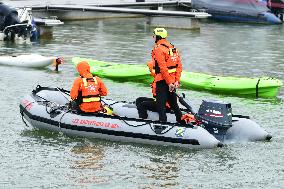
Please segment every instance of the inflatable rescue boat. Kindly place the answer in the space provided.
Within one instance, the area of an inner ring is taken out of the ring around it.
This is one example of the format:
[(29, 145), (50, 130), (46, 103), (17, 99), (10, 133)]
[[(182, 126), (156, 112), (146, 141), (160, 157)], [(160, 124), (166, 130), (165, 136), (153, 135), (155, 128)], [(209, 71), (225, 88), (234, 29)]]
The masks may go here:
[[(91, 137), (116, 141), (141, 143), (157, 145), (166, 145), (182, 147), (193, 149), (220, 147), (228, 141), (247, 141), (270, 140), (271, 136), (257, 124), (245, 116), (236, 116), (231, 114), (231, 104), (217, 101), (203, 101), (198, 112), (195, 116), (198, 119), (182, 124), (176, 123), (174, 114), (168, 112), (168, 122), (158, 122), (158, 113), (148, 111), (148, 119), (139, 119), (136, 106), (134, 103), (102, 99), (103, 105), (112, 110), (105, 113), (99, 113), (83, 114), (74, 109), (70, 105), (70, 100), (69, 91), (62, 89), (37, 86), (38, 87), (20, 101), (20, 110), (23, 120), (26, 124), (39, 129), (44, 129), (57, 132), (61, 132), (66, 134), (87, 137)], [(186, 108), (181, 110), (185, 113), (191, 113), (185, 103)], [(183, 104), (182, 98), (180, 101)]]

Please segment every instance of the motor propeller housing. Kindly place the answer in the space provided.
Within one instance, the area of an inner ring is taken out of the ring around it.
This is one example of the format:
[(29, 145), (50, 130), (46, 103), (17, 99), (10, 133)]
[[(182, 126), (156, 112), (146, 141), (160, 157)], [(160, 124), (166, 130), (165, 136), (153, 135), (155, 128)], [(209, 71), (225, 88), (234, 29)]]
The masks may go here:
[[(222, 137), (226, 135), (227, 130), (231, 127), (232, 127), (232, 112), (231, 103), (227, 103), (220, 101), (215, 101), (203, 100), (201, 105), (196, 116), (197, 119), (201, 121), (204, 126), (210, 133), (216, 135), (218, 140), (218, 136)], [(223, 139), (220, 138), (222, 141)]]
[(231, 103), (227, 103), (220, 101), (211, 101), (203, 100), (198, 111), (198, 116), (204, 121), (212, 122), (218, 125), (231, 126), (232, 124), (232, 112)]

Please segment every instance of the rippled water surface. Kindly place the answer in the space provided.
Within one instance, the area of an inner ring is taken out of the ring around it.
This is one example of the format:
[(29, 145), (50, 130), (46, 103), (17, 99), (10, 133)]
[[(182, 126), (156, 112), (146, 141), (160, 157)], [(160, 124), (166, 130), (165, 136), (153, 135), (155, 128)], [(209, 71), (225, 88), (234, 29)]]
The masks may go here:
[[(198, 108), (203, 99), (220, 99), (231, 103), (235, 114), (248, 115), (274, 136), (271, 142), (234, 143), (217, 149), (196, 150), (195, 151), (177, 148), (112, 142), (101, 140), (74, 137), (43, 131), (34, 130), (25, 126), (21, 119), (19, 111), (19, 103), (22, 97), (31, 92), (37, 85), (70, 88), (75, 77), (75, 69), (71, 62), (72, 56), (78, 56), (113, 62), (145, 64), (150, 58), (150, 54), (153, 43), (152, 30), (147, 24), (145, 18), (137, 19), (111, 19), (82, 22), (68, 22), (62, 26), (54, 28), (54, 35), (52, 39), (41, 40), (37, 43), (30, 43), (22, 42), (12, 43), (0, 42), (0, 55), (6, 55), (28, 53), (38, 53), (48, 56), (61, 56), (65, 58), (65, 62), (60, 68), (60, 73), (54, 72), (52, 66), (42, 69), (29, 69), (1, 66), (0, 87), (1, 104), (0, 115), (0, 163), (1, 167), (0, 178), (0, 188), (181, 188), (280, 188), (284, 186), (284, 158), (283, 102), (284, 92), (282, 88), (277, 99), (252, 99), (219, 95), (202, 92), (183, 90), (191, 101), (194, 108)], [(185, 70), (208, 73), (218, 75), (253, 76), (272, 76), (284, 81), (284, 25), (277, 26), (233, 24), (202, 22), (200, 31), (169, 29), (169, 40), (180, 49)], [(147, 86), (135, 83), (120, 83), (103, 79), (110, 92), (109, 97), (119, 100), (134, 100), (139, 96), (150, 96), (150, 90)]]

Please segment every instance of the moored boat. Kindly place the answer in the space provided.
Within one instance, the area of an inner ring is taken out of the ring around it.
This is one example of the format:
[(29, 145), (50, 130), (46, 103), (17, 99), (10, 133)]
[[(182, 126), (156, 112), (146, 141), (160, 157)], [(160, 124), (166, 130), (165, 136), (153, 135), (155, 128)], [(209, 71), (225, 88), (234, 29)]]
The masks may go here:
[(37, 32), (35, 26), (32, 22), (31, 11), (31, 9), (26, 8), (18, 9), (10, 7), (0, 2), (0, 40), (6, 40), (6, 41), (10, 40), (12, 41), (20, 39), (21, 40), (29, 40), (33, 38), (33, 37), (36, 33)]
[(282, 22), (278, 17), (271, 12), (267, 6), (266, 1), (258, 0), (192, 0), (192, 8), (199, 10), (201, 9), (212, 15), (210, 18), (221, 21), (238, 22), (252, 23), (271, 24), (281, 24)]
[(272, 137), (267, 132), (254, 122), (243, 116), (233, 116), (230, 114), (231, 108), (229, 104), (217, 102), (203, 102), (196, 116), (202, 123), (192, 122), (185, 124), (175, 123), (174, 115), (169, 113), (167, 122), (161, 122), (157, 121), (157, 113), (148, 111), (149, 116), (148, 119), (139, 119), (136, 106), (134, 103), (121, 102), (107, 99), (103, 99), (104, 106), (107, 106), (113, 110), (110, 114), (103, 113), (83, 114), (71, 108), (69, 101), (69, 92), (63, 89), (38, 86), (33, 92), (22, 99), (20, 105), (20, 110), (24, 120), (27, 124), (40, 129), (44, 129), (57, 132), (62, 132), (66, 134), (87, 137), (91, 137), (117, 141), (141, 143), (159, 145), (166, 145), (182, 147), (193, 149), (202, 148), (212, 148), (223, 145), (220, 141), (224, 142), (234, 140), (238, 141), (243, 140), (249, 141), (264, 140), (268, 140)]
[[(276, 78), (268, 77), (251, 78), (241, 77), (217, 76), (206, 74), (183, 71), (181, 77), (181, 87), (188, 89), (208, 91), (213, 93), (222, 94), (241, 96), (257, 97), (266, 98), (274, 97), (277, 95), (279, 88), (284, 84)], [(149, 70), (146, 65), (136, 64), (123, 64), (108, 62), (100, 61), (92, 59), (83, 58), (77, 57), (72, 58), (72, 62), (76, 65), (81, 61), (87, 61), (91, 68), (91, 73), (98, 76), (111, 79), (126, 81), (144, 82), (148, 84), (152, 82), (152, 78), (150, 74)]]

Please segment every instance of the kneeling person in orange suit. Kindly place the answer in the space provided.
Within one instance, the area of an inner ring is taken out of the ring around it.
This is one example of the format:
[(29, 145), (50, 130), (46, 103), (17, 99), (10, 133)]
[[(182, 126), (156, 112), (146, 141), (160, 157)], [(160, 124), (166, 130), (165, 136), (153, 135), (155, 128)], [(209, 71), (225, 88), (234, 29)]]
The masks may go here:
[[(159, 111), (158, 110), (157, 108), (156, 95), (156, 83), (154, 79), (153, 82), (150, 85), (152, 90), (153, 98), (145, 97), (138, 97), (136, 100), (136, 104), (139, 116), (139, 118), (146, 119), (147, 119), (148, 116), (147, 111), (148, 110), (155, 112)], [(148, 62), (147, 65), (149, 69), (151, 76), (153, 76), (153, 78), (155, 78), (155, 70), (154, 66), (155, 62), (152, 60)], [(171, 112), (170, 106), (168, 102), (166, 104), (166, 112)]]
[(91, 113), (102, 111), (103, 109), (101, 102), (101, 96), (106, 96), (108, 93), (108, 91), (104, 84), (100, 78), (96, 76), (93, 76), (90, 72), (90, 67), (88, 63), (84, 61), (80, 62), (77, 66), (77, 70), (80, 76), (74, 80), (72, 88), (70, 94), (72, 100), (77, 102), (77, 104), (82, 112)]

